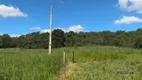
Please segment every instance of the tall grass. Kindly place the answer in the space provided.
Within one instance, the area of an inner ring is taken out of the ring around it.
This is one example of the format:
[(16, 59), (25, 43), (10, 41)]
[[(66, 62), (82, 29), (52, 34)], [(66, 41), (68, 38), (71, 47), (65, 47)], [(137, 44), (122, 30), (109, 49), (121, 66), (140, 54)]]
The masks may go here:
[[(76, 65), (77, 67), (73, 75), (71, 75), (73, 76), (69, 78), (72, 78), (68, 80), (142, 80), (142, 64), (139, 60), (139, 62), (135, 61), (131, 62), (133, 61), (124, 60), (126, 61), (122, 60), (118, 60), (110, 61), (112, 60), (108, 60), (104, 61), (98, 61), (86, 63), (80, 63)], [(121, 71), (119, 74), (118, 71)]]
[[(74, 50), (75, 52), (75, 56), (76, 62), (85, 62), (96, 61), (100, 61), (109, 60), (107, 59), (111, 60), (115, 60), (119, 59), (123, 60), (128, 59), (132, 60), (137, 59), (141, 59), (142, 57), (142, 50), (127, 48), (112, 47), (108, 46), (93, 46), (89, 47), (90, 46), (86, 47), (79, 47)], [(67, 53), (68, 55), (68, 59), (71, 60), (72, 58), (72, 56), (73, 48), (66, 48)]]
[[(139, 50), (127, 48), (123, 48), (104, 46), (106, 47), (100, 46), (87, 46), (85, 47), (68, 48), (53, 49), (52, 54), (48, 56), (48, 50), (42, 49), (22, 49), (24, 50), (16, 49), (0, 49), (0, 80), (58, 80), (59, 75), (61, 75), (60, 72), (62, 68), (62, 56), (63, 50), (66, 50), (67, 56), (67, 61), (70, 62), (72, 61), (72, 55), (73, 49), (75, 52), (75, 62), (77, 63), (77, 67), (75, 73), (71, 77), (75, 78), (72, 80), (134, 80), (141, 80), (140, 76), (142, 76), (142, 50)], [(120, 75), (117, 75), (116, 72), (119, 69), (124, 69), (131, 70), (135, 72), (133, 75), (128, 75), (124, 76)]]
[[(142, 61), (142, 50), (127, 48), (109, 47), (96, 46), (94, 47), (79, 47), (75, 52), (75, 59), (77, 63), (76, 65), (76, 69), (69, 79), (67, 80), (142, 80)], [(126, 71), (126, 73), (124, 74), (120, 74), (116, 71), (120, 71), (118, 70), (122, 71), (122, 73)], [(69, 54), (71, 52), (69, 48), (68, 50)], [(70, 60), (72, 59), (70, 58), (72, 57), (68, 56)]]
[(59, 53), (57, 53), (61, 51), (54, 52), (52, 55), (48, 55), (48, 51), (46, 50), (24, 50), (14, 49), (10, 49), (2, 50), (1, 48), (0, 53), (0, 80), (56, 80), (57, 75), (59, 75), (59, 72), (62, 66), (62, 55)]

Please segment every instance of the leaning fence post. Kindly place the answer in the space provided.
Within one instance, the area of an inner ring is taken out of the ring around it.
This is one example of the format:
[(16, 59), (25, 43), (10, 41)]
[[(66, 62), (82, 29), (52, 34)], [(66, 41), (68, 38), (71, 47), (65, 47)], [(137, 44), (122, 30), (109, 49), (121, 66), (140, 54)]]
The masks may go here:
[(64, 76), (66, 80), (66, 53), (64, 49), (63, 56), (63, 60), (64, 72)]

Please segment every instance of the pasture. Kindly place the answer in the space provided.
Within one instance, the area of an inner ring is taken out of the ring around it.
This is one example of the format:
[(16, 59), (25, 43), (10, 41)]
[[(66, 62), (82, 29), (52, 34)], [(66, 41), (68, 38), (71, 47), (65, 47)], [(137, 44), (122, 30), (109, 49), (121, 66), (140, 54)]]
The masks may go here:
[(64, 49), (65, 50), (67, 55), (67, 75), (66, 79), (69, 80), (142, 80), (142, 50), (138, 49), (124, 48), (105, 46), (88, 46), (84, 47), (76, 47), (74, 51), (75, 51), (75, 63), (72, 63), (72, 53), (74, 48), (68, 47), (70, 48), (65, 48), (53, 49), (52, 54), (48, 56), (48, 50), (44, 49), (15, 49), (0, 49), (0, 80), (61, 80), (60, 75), (64, 74), (63, 73), (63, 55), (62, 57)]

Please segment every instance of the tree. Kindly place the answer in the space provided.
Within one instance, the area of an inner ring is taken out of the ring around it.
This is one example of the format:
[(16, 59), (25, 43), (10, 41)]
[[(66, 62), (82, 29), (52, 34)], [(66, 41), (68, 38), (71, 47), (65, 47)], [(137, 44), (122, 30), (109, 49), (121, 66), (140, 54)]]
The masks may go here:
[(42, 47), (39, 45), (41, 44), (40, 33), (38, 32), (32, 32), (34, 33), (27, 34), (26, 37), (27, 43), (26, 44), (26, 48), (30, 48), (35, 49)]
[(136, 48), (142, 48), (142, 37), (138, 37), (140, 38), (136, 39), (134, 46)]
[(64, 47), (65, 45), (64, 44), (65, 40), (64, 31), (63, 31), (60, 29), (55, 29), (52, 33), (52, 47), (55, 48)]
[(65, 46), (68, 47), (73, 47), (75, 44), (75, 33), (72, 31), (71, 31), (65, 34)]
[(3, 42), (1, 34), (0, 36), (0, 48), (4, 47), (3, 46)]
[(49, 45), (49, 33), (47, 32), (48, 33), (44, 33), (40, 34), (40, 39), (41, 43), (40, 41), (41, 48), (47, 49)]
[(10, 46), (13, 48), (17, 48), (18, 47), (17, 43), (18, 45), (18, 37), (13, 37), (11, 38), (11, 42)]
[(2, 44), (3, 48), (10, 48), (11, 42), (11, 37), (7, 34), (3, 34), (2, 39), (3, 46)]
[(26, 42), (26, 38), (25, 35), (22, 35), (18, 38), (17, 43), (17, 47), (21, 48), (25, 48), (25, 45), (27, 41)]
[[(141, 48), (142, 46), (142, 29), (138, 29), (135, 31), (128, 31), (130, 32), (120, 31), (121, 30), (114, 32), (109, 31), (95, 32), (82, 32), (76, 33), (72, 31), (64, 33), (65, 32), (59, 29), (55, 29), (52, 33), (52, 48), (69, 47), (83, 46), (88, 45), (98, 45), (115, 46), (128, 47)], [(0, 48), (20, 48), (37, 49), (42, 48), (47, 49), (49, 44), (49, 35), (48, 31), (47, 33), (34, 32), (24, 35), (19, 36), (21, 37), (10, 37), (8, 34), (0, 35)]]
[(115, 36), (115, 34), (113, 32), (109, 31), (105, 31), (101, 32), (103, 39), (103, 45), (113, 45), (113, 40)]

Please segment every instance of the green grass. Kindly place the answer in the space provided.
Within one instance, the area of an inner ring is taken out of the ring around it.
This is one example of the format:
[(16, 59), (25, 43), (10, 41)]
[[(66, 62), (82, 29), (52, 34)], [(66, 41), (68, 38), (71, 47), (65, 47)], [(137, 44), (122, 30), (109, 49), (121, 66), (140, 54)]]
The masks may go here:
[[(74, 74), (71, 75), (73, 76), (68, 79), (70, 80), (142, 80), (142, 50), (139, 50), (127, 48), (107, 47), (101, 47), (97, 46), (99, 47), (81, 47), (77, 49), (76, 54), (76, 63), (77, 61), (76, 68)], [(127, 71), (127, 73), (123, 74), (121, 74), (117, 71)], [(133, 73), (130, 73), (131, 72)]]
[(59, 72), (62, 66), (62, 55), (57, 53), (61, 52), (59, 50), (56, 54), (54, 51), (53, 53), (50, 57), (48, 54), (48, 50), (24, 50), (14, 49), (10, 49), (2, 50), (1, 48), (0, 53), (0, 80), (56, 80), (57, 75), (59, 75)]
[[(76, 68), (74, 72), (75, 73), (68, 77), (69, 80), (142, 80), (141, 75), (142, 77), (142, 50), (137, 49), (123, 48), (113, 47), (105, 46), (107, 47), (99, 46), (87, 46), (85, 47), (81, 47), (75, 48), (75, 56)], [(0, 49), (0, 80), (58, 80), (60, 74), (63, 67), (62, 62), (62, 54), (64, 49), (66, 50), (68, 63), (72, 61), (72, 54), (73, 48), (61, 48), (59, 49), (55, 49), (53, 50), (51, 55), (48, 55), (48, 50), (42, 49), (22, 49), (24, 50), (16, 49)], [(133, 71), (133, 74), (119, 74), (118, 75), (117, 70), (124, 70)]]
[[(142, 50), (127, 48), (110, 47), (108, 46), (109, 47), (98, 46), (92, 47), (93, 46), (89, 47), (80, 47), (75, 49), (75, 54), (76, 62), (83, 62), (98, 61), (102, 61), (110, 59), (112, 60), (125, 59), (123, 60), (127, 59), (134, 60), (136, 59), (137, 60), (142, 59)], [(68, 54), (68, 59), (71, 60), (71, 55), (73, 48), (67, 48), (66, 50)]]
[[(70, 78), (73, 80), (142, 80), (142, 64), (138, 62), (138, 63), (135, 61), (132, 62), (130, 61), (116, 60), (112, 61), (106, 60), (108, 61), (98, 61), (86, 63), (81, 63), (77, 64), (77, 67), (73, 75), (71, 76), (74, 76)], [(118, 70), (124, 71), (128, 71), (127, 73), (121, 74), (116, 71), (120, 71)]]

